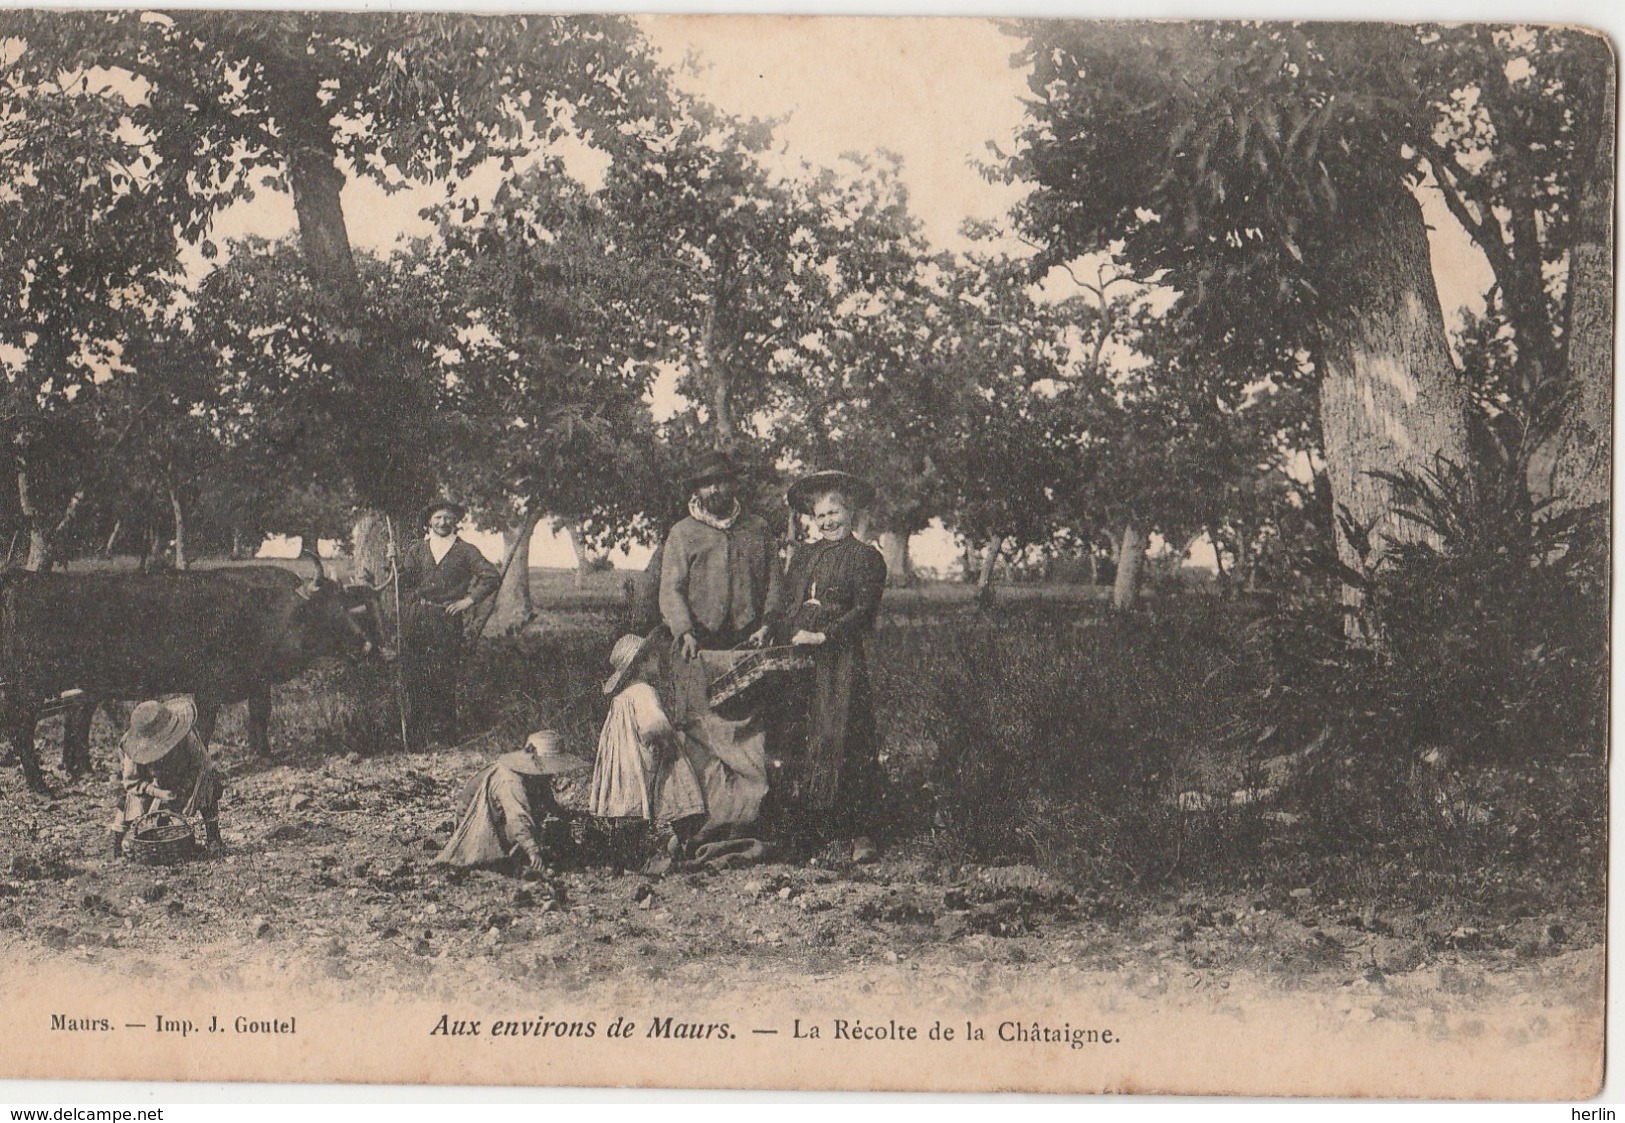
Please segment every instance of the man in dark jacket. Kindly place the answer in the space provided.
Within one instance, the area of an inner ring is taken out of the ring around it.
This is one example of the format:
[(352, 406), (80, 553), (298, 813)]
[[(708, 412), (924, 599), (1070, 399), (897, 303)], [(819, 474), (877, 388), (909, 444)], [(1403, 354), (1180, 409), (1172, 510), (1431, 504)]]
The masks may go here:
[(406, 683), (410, 740), (418, 747), (435, 742), (454, 744), (457, 736), (456, 692), (461, 677), (465, 623), (471, 610), (495, 593), (500, 580), (498, 572), (477, 548), (457, 536), (457, 528), (467, 512), (460, 504), (438, 501), (423, 512), (428, 536), (407, 546), (398, 562), (403, 621), (403, 669)]

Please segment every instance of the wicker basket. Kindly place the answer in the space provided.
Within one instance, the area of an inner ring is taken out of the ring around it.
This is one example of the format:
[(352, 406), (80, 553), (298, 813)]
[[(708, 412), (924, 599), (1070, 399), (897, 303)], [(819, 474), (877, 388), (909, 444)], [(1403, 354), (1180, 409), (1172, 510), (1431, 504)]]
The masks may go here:
[(175, 813), (159, 810), (143, 816), (133, 826), (126, 850), (132, 860), (143, 865), (163, 865), (182, 862), (196, 855), (198, 849), (193, 828), (189, 820)]
[(814, 663), (811, 654), (790, 646), (778, 646), (751, 652), (742, 656), (726, 671), (709, 682), (707, 693), (708, 704), (715, 709), (739, 697), (771, 674), (799, 672), (811, 669)]

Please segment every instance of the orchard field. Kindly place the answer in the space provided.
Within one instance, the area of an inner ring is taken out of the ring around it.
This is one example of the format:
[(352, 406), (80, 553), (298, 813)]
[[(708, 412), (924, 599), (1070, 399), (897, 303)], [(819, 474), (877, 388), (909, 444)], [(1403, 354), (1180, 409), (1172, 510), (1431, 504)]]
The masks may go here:
[[(41, 801), (0, 771), (0, 933), (8, 1000), (72, 969), (103, 991), (237, 986), (247, 975), (335, 994), (600, 995), (605, 987), (743, 996), (753, 984), (792, 994), (1097, 995), (1100, 1010), (1200, 1009), (1293, 1044), (1278, 1001), (1333, 1029), (1400, 1036), (1410, 1078), (1337, 1089), (1574, 1095), (1600, 1061), (1610, 648), (1617, 68), (1607, 36), (1581, 25), (851, 20), (742, 23), (588, 15), (12, 10), (0, 14), (0, 435), (10, 452), (0, 503), (8, 599), (57, 565), (96, 570), (127, 554), (155, 576), (256, 554), (267, 541), (335, 542), (375, 588), (432, 503), (450, 503), (512, 562), (548, 532), (568, 541), (580, 578), (507, 564), (465, 683), (466, 745), (403, 756), (388, 666), (322, 665), (279, 691), (270, 760), (251, 757), (233, 717), (217, 743), (230, 777), (224, 857), (158, 872), (109, 860), (103, 842), (114, 728), (96, 728), (98, 770)], [(630, 839), (580, 824), (585, 862), (531, 882), (435, 869), (462, 777), (544, 724), (587, 753), (604, 712), (599, 687), (612, 641), (653, 621), (647, 589), (605, 568), (618, 550), (660, 541), (697, 499), (698, 465), (721, 455), (781, 550), (805, 537), (786, 490), (820, 468), (853, 473), (875, 489), (856, 522), (899, 583), (870, 642), (890, 785), (884, 858), (870, 867), (784, 845), (759, 865), (643, 878)], [(1162, 1088), (1220, 1088), (1242, 1054), (1210, 1050), (1199, 1078), (1170, 1031)], [(951, 538), (963, 583), (919, 582), (908, 544), (928, 529)], [(1261, 1047), (1250, 1087), (1322, 1092), (1317, 1061), (1272, 1084)], [(984, 1085), (1048, 1088), (1042, 1069), (1015, 1067)], [(1334, 1034), (1329, 1058), (1363, 1055)], [(870, 1079), (838, 1062), (827, 1080)]]
[(897, 593), (871, 645), (891, 792), (891, 834), (879, 863), (855, 868), (839, 850), (774, 850), (762, 864), (644, 877), (598, 824), (578, 825), (584, 863), (532, 880), (432, 865), (454, 822), (454, 791), (485, 761), (543, 723), (562, 728), (572, 749), (589, 754), (602, 716), (601, 661), (620, 624), (615, 584), (605, 577), (597, 593), (545, 610), (542, 626), (479, 645), (465, 698), (472, 741), (438, 754), (403, 754), (395, 737), (387, 669), (331, 664), (278, 691), (271, 760), (252, 759), (229, 711), (216, 742), (228, 774), (224, 856), (161, 869), (110, 859), (104, 847), (115, 730), (99, 719), (94, 732), (97, 773), (38, 799), (6, 770), (0, 945), (13, 979), (56, 970), (211, 992), (297, 978), (301, 990), (353, 999), (404, 994), (552, 1010), (626, 988), (717, 1003), (767, 977), (786, 995), (928, 994), (951, 1005), (1042, 986), (1158, 1009), (1255, 1017), (1272, 1008), (1309, 1009), (1330, 1028), (1398, 1027), (1427, 1038), (1535, 1051), (1562, 1044), (1569, 1024), (1598, 1014), (1603, 964), (1606, 772), (1602, 755), (1576, 751), (1526, 763), (1457, 769), (1416, 761), (1382, 794), (1302, 744), (1254, 752), (1227, 736), (1258, 684), (1234, 638), (1256, 608), (1189, 593), (1162, 598), (1156, 616), (1121, 623), (1076, 603), (1076, 594), (1015, 600), (988, 617), (955, 592)]

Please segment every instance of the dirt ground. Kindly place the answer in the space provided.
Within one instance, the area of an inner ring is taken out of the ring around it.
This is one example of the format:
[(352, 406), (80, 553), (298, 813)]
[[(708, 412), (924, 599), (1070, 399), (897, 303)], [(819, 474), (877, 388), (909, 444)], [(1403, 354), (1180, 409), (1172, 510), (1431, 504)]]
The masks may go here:
[(597, 861), (529, 882), (498, 873), (448, 870), (431, 862), (453, 828), (453, 795), (491, 751), (310, 758), (292, 764), (257, 762), (229, 741), (218, 751), (231, 777), (223, 812), (225, 854), (162, 869), (111, 858), (105, 847), (110, 785), (104, 775), (59, 784), (49, 801), (26, 793), (14, 767), (0, 774), (0, 798), (7, 808), (0, 846), (0, 951), (12, 979), (64, 965), (121, 978), (217, 987), (284, 978), (338, 997), (410, 992), (419, 1000), (531, 1002), (540, 993), (565, 1001), (626, 983), (713, 1001), (770, 978), (776, 994), (926, 992), (957, 1004), (1036, 984), (1054, 992), (1105, 987), (1118, 999), (1165, 1009), (1197, 1006), (1217, 1014), (1263, 1000), (1299, 1004), (1333, 1027), (1392, 1026), (1427, 1039), (1477, 1040), (1496, 1048), (1558, 1046), (1576, 1020), (1600, 1023), (1603, 963), (1600, 917), (1524, 916), (1493, 923), (1443, 907), (1431, 914), (1385, 912), (1284, 886), (1251, 896), (1174, 893), (1128, 899), (1065, 882), (1033, 866), (955, 867), (902, 844), (873, 865), (854, 867), (835, 850), (790, 863), (647, 877)]
[[(733, 1025), (732, 1066), (714, 1071), (665, 1064), (632, 1071), (607, 1055), (578, 1054), (561, 1070), (503, 1068), (491, 1052), (437, 1052), (389, 1063), (370, 1037), (352, 1049), (248, 1052), (215, 1074), (236, 1079), (788, 1085), (803, 1078), (802, 1053), (768, 1051), (806, 1023), (915, 1010), (925, 1026), (939, 1013), (986, 1019), (990, 1032), (1027, 1017), (1112, 1026), (1136, 1039), (1134, 1063), (1103, 1063), (1109, 1052), (1032, 1053), (968, 1054), (921, 1068), (884, 1051), (820, 1053), (815, 1086), (883, 1088), (964, 1087), (1325, 1093), (1583, 1095), (1600, 1056), (1604, 967), (1602, 903), (1559, 914), (1556, 894), (1530, 892), (1530, 906), (1487, 915), (1463, 897), (1420, 909), (1329, 898), (1315, 885), (1268, 882), (1251, 891), (1121, 890), (1076, 882), (1036, 865), (954, 865), (928, 836), (902, 841), (862, 868), (837, 850), (773, 857), (758, 866), (650, 877), (616, 868), (609, 838), (581, 828), (584, 863), (537, 880), (441, 868), (431, 861), (454, 827), (456, 793), (506, 742), (423, 754), (345, 752), (336, 741), (382, 683), (334, 669), (279, 689), (270, 761), (249, 755), (237, 715), (227, 711), (213, 751), (227, 774), (223, 855), (161, 869), (110, 858), (107, 840), (115, 730), (98, 720), (91, 777), (56, 778), (53, 798), (28, 794), (12, 761), (0, 768), (0, 996), (0, 1071), (152, 1076), (198, 1062), (190, 1038), (162, 1061), (133, 1061), (42, 1029), (54, 1013), (110, 1014), (117, 995), (164, 996), (163, 1008), (217, 1008), (220, 995), (297, 994), (299, 1010), (339, 1010), (328, 1023), (342, 1041), (363, 1009), (392, 1030), (389, 1049), (426, 1044), (440, 1012), (553, 1016), (562, 1012), (685, 1011)], [(556, 714), (578, 696), (596, 704), (607, 618), (562, 613), (538, 633), (589, 635), (590, 642), (493, 658), (481, 671), (497, 685), (476, 703), (517, 730), (537, 706)], [(1379, 1079), (1327, 1076), (1345, 1056), (1398, 1056)], [(570, 743), (590, 744), (593, 706), (569, 711)], [(544, 668), (553, 694), (539, 701), (519, 687)], [(41, 725), (42, 759), (54, 757), (56, 729)], [(583, 805), (585, 780), (564, 801)]]

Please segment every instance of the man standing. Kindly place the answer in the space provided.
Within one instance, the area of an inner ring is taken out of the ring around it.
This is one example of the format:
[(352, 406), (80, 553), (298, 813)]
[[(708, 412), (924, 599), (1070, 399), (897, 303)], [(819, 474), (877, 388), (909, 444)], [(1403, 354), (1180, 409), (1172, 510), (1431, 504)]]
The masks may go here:
[(458, 538), (457, 529), (467, 511), (459, 504), (443, 501), (430, 505), (423, 514), (429, 534), (407, 546), (398, 566), (402, 602), (403, 668), (406, 684), (409, 732), (415, 748), (436, 742), (455, 744), (457, 733), (456, 695), (461, 675), (465, 624), (469, 611), (494, 594), (500, 581), (498, 571), (474, 546)]
[(725, 715), (712, 710), (705, 697), (710, 680), (731, 668), (733, 648), (759, 645), (766, 637), (765, 609), (781, 578), (774, 541), (764, 520), (743, 510), (738, 497), (738, 473), (726, 453), (711, 453), (701, 459), (686, 481), (690, 496), (687, 516), (675, 525), (665, 541), (660, 576), (659, 610), (673, 637), (674, 725), (690, 734), (684, 741), (705, 792), (708, 819), (695, 839), (700, 842), (737, 835), (755, 821), (767, 789), (767, 762), (762, 718), (753, 705), (733, 702)]

